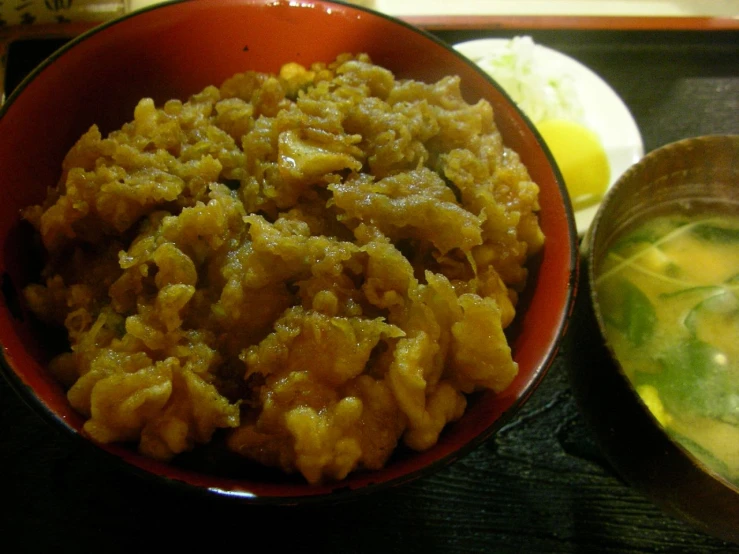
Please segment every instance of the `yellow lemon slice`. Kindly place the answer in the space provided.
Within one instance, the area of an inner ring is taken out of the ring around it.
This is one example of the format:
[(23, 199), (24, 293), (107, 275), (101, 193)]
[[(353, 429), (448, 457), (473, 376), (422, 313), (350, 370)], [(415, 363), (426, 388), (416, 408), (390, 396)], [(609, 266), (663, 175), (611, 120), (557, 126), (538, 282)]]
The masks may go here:
[(553, 119), (539, 122), (536, 127), (549, 148), (561, 172), (575, 211), (599, 202), (606, 190), (610, 179), (610, 166), (604, 149), (596, 133), (584, 126), (572, 121)]

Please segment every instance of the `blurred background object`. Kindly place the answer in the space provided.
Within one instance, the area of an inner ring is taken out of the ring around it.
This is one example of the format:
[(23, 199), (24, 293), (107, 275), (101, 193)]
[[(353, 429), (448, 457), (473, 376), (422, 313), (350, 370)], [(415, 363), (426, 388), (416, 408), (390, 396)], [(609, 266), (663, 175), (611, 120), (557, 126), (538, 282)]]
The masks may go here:
[(62, 24), (80, 21), (92, 21), (97, 22), (121, 15), (126, 12), (126, 0), (1, 0), (0, 5), (0, 29), (20, 25), (57, 24)]
[[(131, 3), (127, 0), (0, 0), (0, 105), (4, 100), (6, 95), (13, 87), (6, 86), (6, 74), (9, 62), (25, 68), (30, 64), (32, 68), (43, 60), (48, 54), (71, 38), (103, 22), (125, 14)], [(10, 50), (16, 52), (15, 60), (10, 62)]]

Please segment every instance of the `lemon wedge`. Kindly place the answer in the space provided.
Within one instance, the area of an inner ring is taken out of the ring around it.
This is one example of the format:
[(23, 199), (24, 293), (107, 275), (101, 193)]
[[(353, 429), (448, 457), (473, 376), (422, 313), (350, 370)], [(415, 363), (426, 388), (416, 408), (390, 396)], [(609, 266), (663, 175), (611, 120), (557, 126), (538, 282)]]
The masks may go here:
[(605, 151), (597, 134), (585, 126), (569, 120), (552, 119), (539, 122), (536, 127), (549, 148), (561, 172), (574, 209), (579, 210), (598, 203), (607, 189), (610, 178), (610, 165)]

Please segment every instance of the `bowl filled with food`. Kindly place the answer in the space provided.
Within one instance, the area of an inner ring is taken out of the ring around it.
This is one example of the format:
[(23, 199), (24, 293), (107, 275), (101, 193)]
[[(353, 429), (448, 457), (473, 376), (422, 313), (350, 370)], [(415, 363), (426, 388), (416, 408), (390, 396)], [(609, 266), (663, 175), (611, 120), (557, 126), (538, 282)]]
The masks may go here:
[(739, 136), (707, 136), (683, 140), (655, 150), (625, 173), (606, 197), (582, 245), (582, 285), (567, 343), (574, 393), (608, 458), (623, 477), (670, 513), (726, 540), (739, 540), (739, 357), (736, 338), (739, 330), (739, 191)]
[(531, 394), (554, 358), (573, 303), (577, 261), (573, 217), (557, 168), (528, 120), (487, 76), (449, 47), (416, 28), (374, 12), (340, 3), (217, 0), (162, 4), (95, 28), (50, 57), (9, 97), (0, 114), (0, 165), (2, 177), (0, 336), (4, 374), (19, 393), (49, 421), (89, 445), (93, 451), (139, 473), (183, 488), (255, 502), (292, 503), (305, 500), (338, 499), (407, 481), (448, 464), (491, 436)]

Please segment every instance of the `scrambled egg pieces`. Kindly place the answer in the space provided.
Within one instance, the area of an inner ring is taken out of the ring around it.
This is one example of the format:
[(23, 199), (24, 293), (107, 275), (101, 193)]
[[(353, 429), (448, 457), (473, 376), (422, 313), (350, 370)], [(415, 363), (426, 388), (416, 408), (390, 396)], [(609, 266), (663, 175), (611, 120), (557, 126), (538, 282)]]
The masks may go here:
[(150, 98), (139, 101), (133, 120), (104, 138), (94, 125), (66, 155), (60, 180), (43, 205), (28, 208), (23, 215), (38, 229), (49, 257), (40, 282), (24, 289), (27, 303), (42, 320), (67, 327), (71, 349), (55, 358), (50, 369), (68, 389), (69, 403), (87, 419), (83, 429), (95, 442), (133, 442), (143, 454), (163, 461), (213, 440), (224, 440), (231, 450), (257, 462), (300, 473), (311, 483), (342, 479), (353, 470), (382, 468), (399, 442), (419, 451), (434, 446), (445, 425), (464, 414), (467, 394), (481, 389), (504, 390), (518, 372), (503, 330), (513, 319), (518, 295), (526, 282), (525, 262), (545, 241), (537, 221), (538, 191), (516, 153), (503, 145), (488, 102), (466, 103), (461, 94), (459, 78), (448, 77), (431, 84), (398, 78), (363, 55), (343, 55), (330, 64), (285, 65), (278, 75), (245, 72), (192, 96), (188, 101), (170, 100), (158, 109)]

